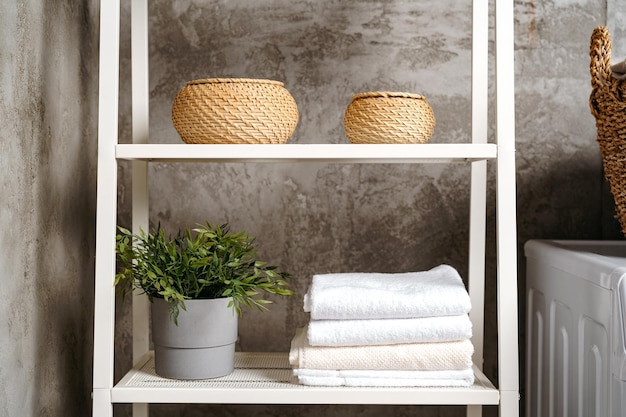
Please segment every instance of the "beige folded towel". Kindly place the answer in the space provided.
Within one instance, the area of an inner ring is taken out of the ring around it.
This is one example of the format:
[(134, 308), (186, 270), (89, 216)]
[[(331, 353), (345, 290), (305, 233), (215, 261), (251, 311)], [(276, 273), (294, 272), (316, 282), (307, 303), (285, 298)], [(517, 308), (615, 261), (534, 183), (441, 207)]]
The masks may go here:
[(465, 370), (425, 371), (397, 371), (375, 370), (327, 370), (305, 369), (294, 369), (293, 374), (297, 376), (300, 384), (314, 386), (340, 386), (363, 387), (467, 387), (472, 385), (474, 381), (473, 369), (469, 368)]
[(317, 369), (388, 370), (463, 370), (472, 366), (472, 356), (474, 349), (470, 340), (436, 343), (418, 343), (387, 345), (357, 346), (330, 347), (326, 346), (311, 346), (306, 338), (307, 328), (298, 328), (291, 344), (289, 359), (291, 366), (295, 368)]

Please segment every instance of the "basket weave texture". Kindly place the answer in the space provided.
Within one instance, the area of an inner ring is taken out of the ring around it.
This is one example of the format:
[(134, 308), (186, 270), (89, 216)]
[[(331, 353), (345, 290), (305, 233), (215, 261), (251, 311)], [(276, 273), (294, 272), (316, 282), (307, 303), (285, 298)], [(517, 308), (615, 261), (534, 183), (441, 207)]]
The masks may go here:
[(595, 117), (597, 130), (597, 139), (602, 157), (605, 177), (608, 182), (615, 202), (617, 215), (624, 235), (626, 235), (626, 99), (626, 86), (625, 82), (612, 77), (611, 64), (611, 56), (612, 44), (607, 26), (602, 26), (595, 28), (591, 36), (590, 49), (590, 69), (592, 90), (590, 96), (590, 105), (591, 113)]
[(353, 143), (365, 144), (388, 143), (425, 143), (429, 141), (435, 128), (435, 114), (423, 95), (398, 92), (368, 92), (354, 95), (351, 102), (347, 108), (344, 117), (344, 126), (348, 139)]
[(286, 143), (293, 133), (298, 122), (299, 113), (295, 100), (280, 81), (238, 78), (214, 78), (190, 81), (178, 93), (172, 106), (172, 121), (182, 140), (187, 143), (214, 144), (264, 144)]

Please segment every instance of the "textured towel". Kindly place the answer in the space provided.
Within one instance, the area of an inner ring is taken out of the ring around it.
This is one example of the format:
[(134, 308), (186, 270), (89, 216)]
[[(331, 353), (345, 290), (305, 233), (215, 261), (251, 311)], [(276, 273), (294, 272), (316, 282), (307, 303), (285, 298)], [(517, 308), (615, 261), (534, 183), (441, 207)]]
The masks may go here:
[(472, 385), (474, 381), (473, 369), (469, 368), (464, 370), (434, 371), (398, 371), (376, 370), (328, 370), (306, 369), (293, 369), (294, 375), (298, 377), (299, 382), (304, 385), (319, 386), (342, 386), (365, 387), (467, 387)]
[(394, 274), (372, 273), (349, 273), (314, 275), (309, 291), (304, 295), (304, 310), (311, 313), (311, 319), (317, 320), (326, 319), (361, 319), (406, 318), (467, 314), (471, 308), (469, 296), (459, 274), (452, 266), (441, 265), (428, 271)]
[(473, 346), (470, 340), (436, 343), (420, 343), (389, 345), (332, 347), (322, 346), (312, 346), (308, 343), (306, 335), (306, 328), (298, 328), (292, 341), (289, 356), (290, 365), (294, 368), (344, 370), (462, 370), (472, 367)]
[(308, 343), (313, 346), (344, 346), (397, 344), (402, 343), (445, 342), (469, 339), (472, 335), (472, 325), (467, 314), (462, 315), (400, 319), (337, 320), (310, 320), (308, 327)]

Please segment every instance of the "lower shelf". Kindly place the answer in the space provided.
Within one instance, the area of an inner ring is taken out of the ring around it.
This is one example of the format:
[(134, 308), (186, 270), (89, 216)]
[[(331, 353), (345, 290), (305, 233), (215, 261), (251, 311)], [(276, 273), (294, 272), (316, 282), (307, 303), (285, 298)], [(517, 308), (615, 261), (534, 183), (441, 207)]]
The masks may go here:
[(235, 371), (227, 376), (213, 379), (186, 381), (161, 378), (155, 373), (153, 354), (149, 354), (132, 369), (112, 390), (111, 397), (113, 403), (211, 403), (234, 404), (329, 404), (452, 405), (494, 405), (499, 403), (499, 392), (481, 371), (475, 368), (475, 382), (473, 386), (465, 388), (362, 388), (340, 387), (311, 387), (299, 385), (290, 368), (287, 353), (261, 353), (237, 352), (235, 362)]

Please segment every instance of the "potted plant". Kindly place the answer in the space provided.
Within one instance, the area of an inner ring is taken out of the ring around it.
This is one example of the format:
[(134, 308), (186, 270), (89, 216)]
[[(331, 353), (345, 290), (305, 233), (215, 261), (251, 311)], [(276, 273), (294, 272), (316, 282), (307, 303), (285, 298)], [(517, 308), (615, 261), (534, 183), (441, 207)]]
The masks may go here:
[(173, 237), (168, 237), (159, 225), (153, 232), (134, 234), (119, 225), (115, 248), (120, 269), (115, 278), (115, 284), (122, 296), (134, 290), (140, 290), (148, 296), (151, 302), (152, 326), (156, 373), (164, 377), (182, 379), (201, 379), (222, 376), (233, 371), (235, 343), (237, 338), (237, 320), (242, 311), (242, 306), (264, 310), (271, 301), (256, 297), (262, 292), (286, 296), (294, 294), (287, 287), (288, 273), (276, 272), (276, 267), (257, 260), (252, 238), (244, 232), (230, 233), (228, 224), (214, 226), (208, 223), (192, 230), (188, 228)]

